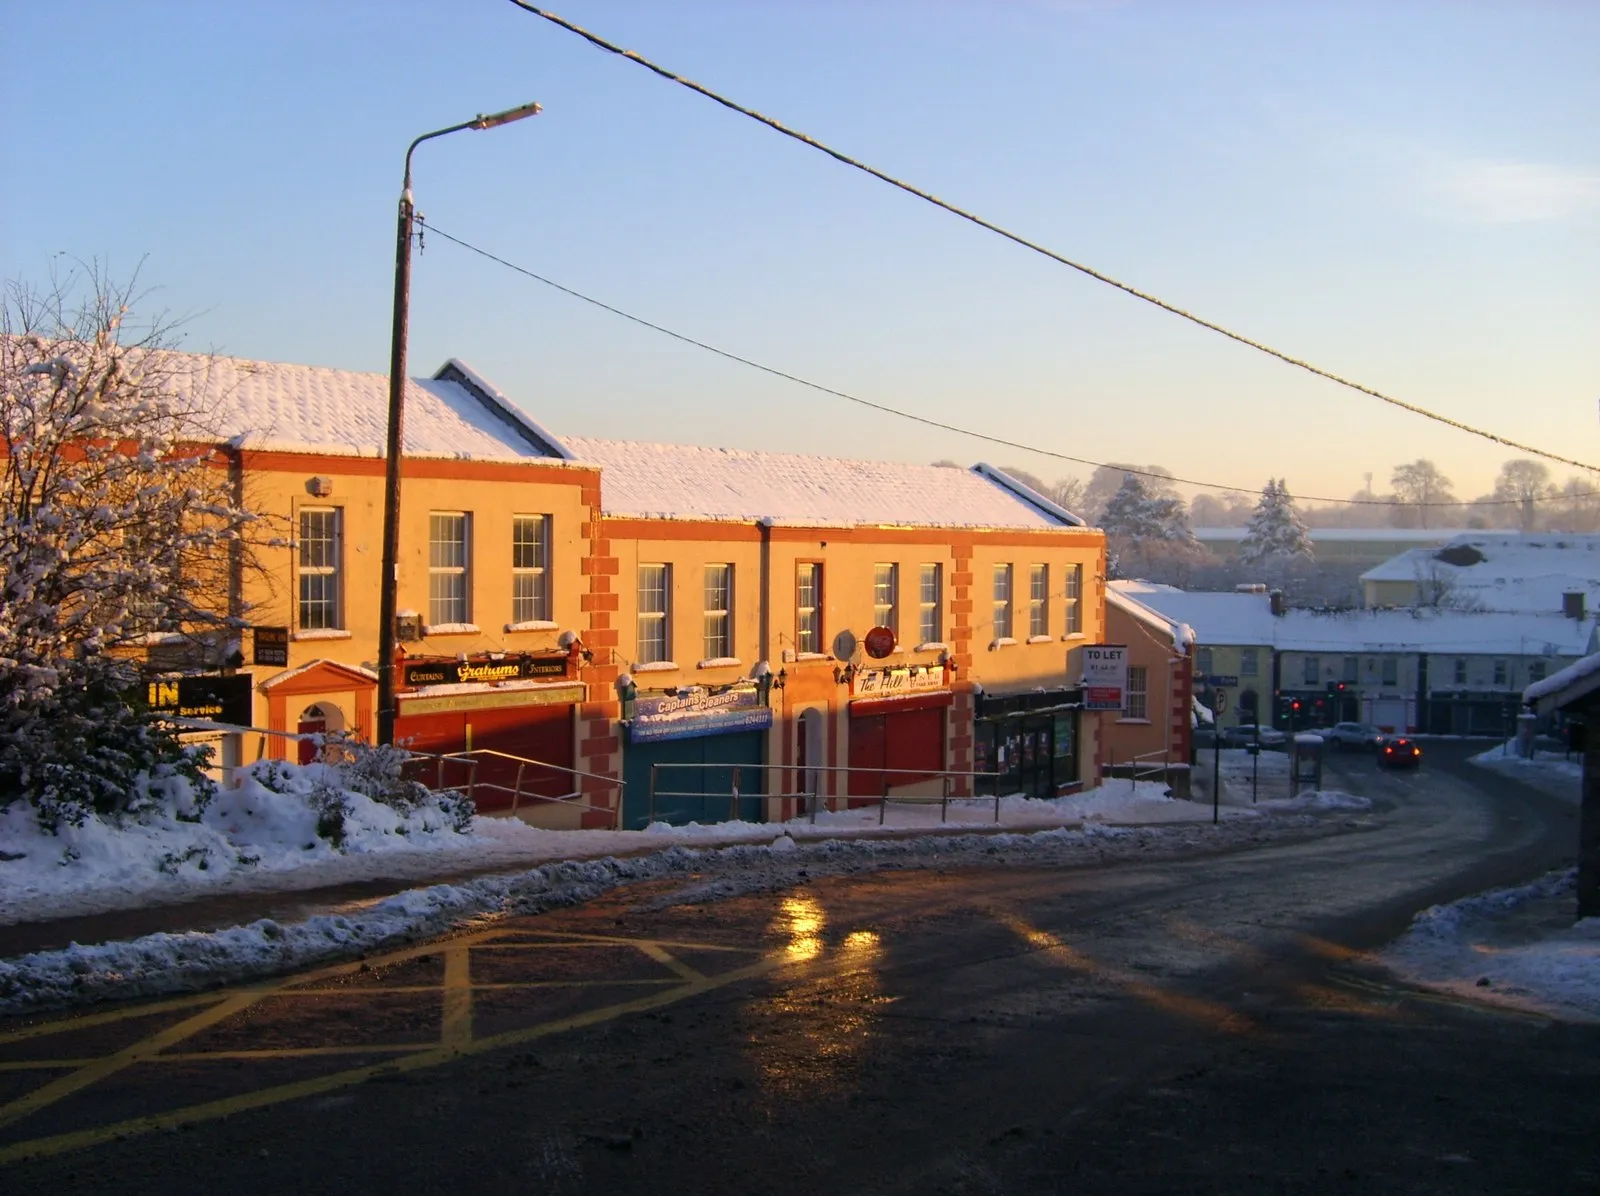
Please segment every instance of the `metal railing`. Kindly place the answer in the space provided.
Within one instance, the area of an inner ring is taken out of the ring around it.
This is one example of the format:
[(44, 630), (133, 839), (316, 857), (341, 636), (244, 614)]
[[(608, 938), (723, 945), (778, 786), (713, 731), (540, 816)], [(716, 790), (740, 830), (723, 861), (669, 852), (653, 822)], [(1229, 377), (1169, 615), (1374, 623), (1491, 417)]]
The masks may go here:
[[(515, 781), (510, 786), (480, 779), (474, 781), (474, 791), (487, 790), (511, 795), (511, 802), (508, 816), (515, 816), (523, 800), (548, 803), (589, 812), (606, 814), (611, 818), (613, 829), (620, 829), (626, 782), (613, 777), (515, 755), (492, 749), (471, 749), (451, 754), (449, 758), (469, 760), (475, 769), (482, 758), (516, 763)], [(537, 793), (525, 787), (524, 782), (540, 771), (565, 775), (577, 783), (587, 779), (603, 782), (604, 788), (616, 790), (617, 797), (614, 807), (597, 806), (583, 800), (584, 791), (579, 783), (566, 794), (554, 795)]]
[[(878, 801), (879, 824), (884, 825), (888, 804), (941, 804), (940, 822), (946, 822), (950, 800), (970, 800), (965, 798), (951, 798), (951, 781), (957, 777), (1000, 779), (1002, 773), (953, 770), (922, 772), (916, 770), (799, 764), (656, 763), (651, 765), (647, 813), (647, 825), (656, 822), (656, 797), (699, 798), (703, 815), (708, 800), (725, 796), (700, 790), (688, 791), (660, 790), (657, 785), (661, 769), (730, 770), (732, 775), (728, 797), (730, 821), (739, 818), (738, 804), (742, 797), (789, 797), (805, 799), (810, 821), (814, 824), (820, 803), (818, 791), (797, 785), (794, 789), (768, 794), (763, 788), (754, 793), (740, 793), (741, 773), (747, 770), (764, 775), (770, 772), (845, 774), (847, 791), (849, 777), (858, 774), (882, 775), (882, 794), (840, 794), (846, 799)], [(907, 784), (938, 780), (941, 787), (940, 795), (891, 794), (891, 777), (911, 777)], [(999, 823), (1002, 797), (998, 792), (994, 796), (994, 821)]]
[(1166, 781), (1170, 762), (1170, 752), (1166, 748), (1135, 755), (1130, 759), (1130, 791), (1135, 790), (1139, 780), (1159, 777), (1162, 781)]

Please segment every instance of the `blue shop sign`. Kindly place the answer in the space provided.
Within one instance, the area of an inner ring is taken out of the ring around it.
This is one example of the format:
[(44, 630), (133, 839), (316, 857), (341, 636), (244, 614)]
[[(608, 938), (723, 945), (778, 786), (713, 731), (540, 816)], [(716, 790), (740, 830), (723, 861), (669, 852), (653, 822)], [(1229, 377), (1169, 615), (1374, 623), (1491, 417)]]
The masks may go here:
[(751, 687), (715, 693), (696, 690), (688, 693), (641, 695), (633, 699), (628, 739), (635, 744), (709, 736), (741, 731), (764, 730), (772, 725), (772, 711), (762, 700), (758, 689)]

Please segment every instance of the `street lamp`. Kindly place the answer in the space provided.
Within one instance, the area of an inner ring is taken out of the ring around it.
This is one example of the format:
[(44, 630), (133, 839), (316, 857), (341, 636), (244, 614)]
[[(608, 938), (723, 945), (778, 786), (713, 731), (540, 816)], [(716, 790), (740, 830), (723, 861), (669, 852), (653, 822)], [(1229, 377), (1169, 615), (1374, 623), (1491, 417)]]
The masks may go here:
[(491, 115), (478, 115), (472, 120), (421, 135), (406, 150), (403, 189), (399, 200), (386, 447), (383, 543), (381, 574), (378, 679), (377, 741), (385, 745), (393, 743), (395, 719), (396, 591), (398, 576), (400, 488), (410, 273), (410, 251), (415, 213), (411, 187), (411, 156), (422, 142), (466, 129), (481, 130), (498, 127), (540, 113), (541, 105), (533, 103)]

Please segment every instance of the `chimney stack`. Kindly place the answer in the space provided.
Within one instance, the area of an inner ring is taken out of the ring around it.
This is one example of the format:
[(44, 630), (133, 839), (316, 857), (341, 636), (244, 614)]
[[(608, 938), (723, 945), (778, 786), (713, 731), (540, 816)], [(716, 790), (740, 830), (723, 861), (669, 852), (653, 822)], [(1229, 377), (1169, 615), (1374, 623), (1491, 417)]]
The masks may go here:
[(1567, 617), (1582, 621), (1586, 616), (1586, 596), (1583, 591), (1567, 592), (1563, 594), (1563, 614)]
[(1278, 589), (1272, 589), (1269, 594), (1271, 614), (1275, 617), (1281, 617), (1285, 614), (1286, 606), (1283, 591)]

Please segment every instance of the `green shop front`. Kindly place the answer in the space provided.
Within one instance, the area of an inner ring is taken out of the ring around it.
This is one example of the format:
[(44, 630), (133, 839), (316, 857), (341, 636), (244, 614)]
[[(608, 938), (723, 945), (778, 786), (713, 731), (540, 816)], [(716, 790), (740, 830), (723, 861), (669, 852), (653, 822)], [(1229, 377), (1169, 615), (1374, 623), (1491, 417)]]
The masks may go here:
[(717, 689), (693, 688), (648, 692), (623, 689), (624, 762), (624, 827), (638, 829), (657, 821), (677, 824), (733, 820), (761, 821), (765, 780), (766, 740), (773, 720), (765, 686), (749, 684)]
[(974, 706), (974, 771), (1000, 773), (998, 778), (978, 778), (974, 789), (981, 795), (1021, 793), (1029, 797), (1046, 798), (1077, 792), (1082, 786), (1080, 771), (1080, 726), (1083, 692), (1081, 688), (1063, 688), (1011, 694), (978, 694)]

